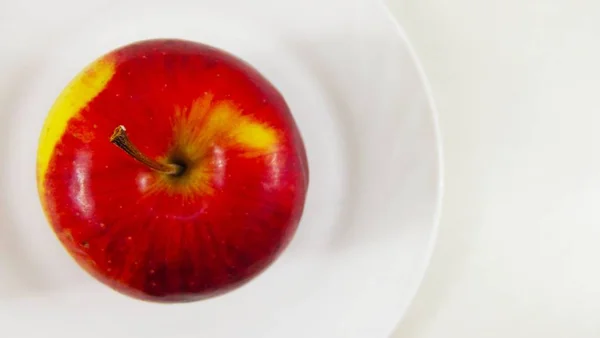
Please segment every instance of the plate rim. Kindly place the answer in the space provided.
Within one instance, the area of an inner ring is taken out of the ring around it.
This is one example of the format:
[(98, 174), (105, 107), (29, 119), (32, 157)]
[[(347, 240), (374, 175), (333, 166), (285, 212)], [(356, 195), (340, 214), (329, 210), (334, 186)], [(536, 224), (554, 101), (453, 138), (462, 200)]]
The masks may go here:
[(378, 0), (378, 5), (386, 17), (394, 26), (395, 31), (399, 38), (405, 45), (410, 58), (416, 69), (424, 91), (427, 97), (428, 104), (431, 110), (431, 116), (435, 142), (435, 149), (437, 157), (437, 182), (436, 187), (437, 193), (433, 217), (433, 222), (424, 256), (421, 258), (422, 262), (418, 264), (418, 272), (413, 278), (414, 282), (408, 294), (407, 301), (402, 307), (398, 315), (398, 319), (390, 331), (387, 336), (392, 337), (397, 331), (409, 311), (413, 306), (431, 264), (432, 257), (436, 247), (441, 219), (445, 186), (444, 173), (445, 175), (443, 137), (439, 121), (439, 113), (431, 85), (424, 67), (413, 44), (406, 31), (392, 11), (386, 0)]

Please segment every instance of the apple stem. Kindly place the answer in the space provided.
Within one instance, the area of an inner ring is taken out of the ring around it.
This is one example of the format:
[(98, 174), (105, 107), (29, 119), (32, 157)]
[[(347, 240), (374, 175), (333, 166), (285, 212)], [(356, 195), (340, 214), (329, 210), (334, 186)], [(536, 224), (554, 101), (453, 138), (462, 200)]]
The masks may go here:
[(127, 135), (125, 127), (120, 124), (114, 131), (109, 141), (114, 144), (138, 161), (144, 164), (155, 171), (166, 174), (177, 176), (185, 169), (181, 166), (174, 163), (162, 163), (149, 158), (140, 151), (130, 140)]

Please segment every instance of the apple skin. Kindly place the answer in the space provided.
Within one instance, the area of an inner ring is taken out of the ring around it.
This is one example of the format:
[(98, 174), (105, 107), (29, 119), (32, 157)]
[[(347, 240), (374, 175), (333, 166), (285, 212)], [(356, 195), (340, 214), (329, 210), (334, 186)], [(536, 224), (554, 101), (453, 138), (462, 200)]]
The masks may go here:
[[(196, 42), (176, 39), (154, 39), (135, 42), (118, 48), (102, 56), (89, 65), (66, 86), (50, 110), (40, 137), (37, 158), (37, 180), (39, 196), (45, 215), (61, 243), (79, 265), (98, 280), (119, 292), (141, 300), (160, 302), (185, 302), (201, 300), (228, 292), (250, 281), (270, 266), (284, 250), (295, 233), (303, 212), (309, 181), (307, 158), (302, 138), (285, 100), (275, 87), (249, 64), (222, 50)], [(178, 177), (151, 170), (111, 143), (109, 139), (115, 127), (125, 125), (130, 139), (145, 155), (158, 161), (182, 164), (186, 170)]]

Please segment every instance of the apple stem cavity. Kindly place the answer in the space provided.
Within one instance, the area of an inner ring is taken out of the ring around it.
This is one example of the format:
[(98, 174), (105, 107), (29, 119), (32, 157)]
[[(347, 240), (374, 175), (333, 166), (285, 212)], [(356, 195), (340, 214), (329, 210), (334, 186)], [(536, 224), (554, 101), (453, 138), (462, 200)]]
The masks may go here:
[(151, 169), (164, 174), (175, 176), (181, 175), (185, 169), (182, 165), (171, 163), (162, 163), (154, 160), (143, 154), (130, 140), (126, 132), (126, 128), (120, 124), (114, 131), (109, 141), (124, 151), (136, 160), (142, 163)]

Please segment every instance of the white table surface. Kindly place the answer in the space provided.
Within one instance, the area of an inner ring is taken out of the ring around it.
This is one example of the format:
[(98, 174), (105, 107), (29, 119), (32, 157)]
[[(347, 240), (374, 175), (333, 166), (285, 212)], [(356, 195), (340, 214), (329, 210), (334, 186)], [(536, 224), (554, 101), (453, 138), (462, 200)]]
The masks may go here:
[(600, 337), (600, 132), (600, 114), (597, 100), (600, 95), (600, 2), (594, 0), (387, 0), (411, 39), (429, 78), (439, 110), (444, 144), (445, 172), (445, 197), (438, 241), (427, 275), (413, 303), (393, 338), (465, 338)]

